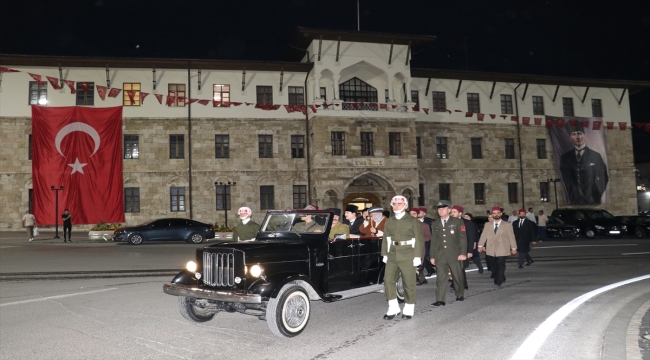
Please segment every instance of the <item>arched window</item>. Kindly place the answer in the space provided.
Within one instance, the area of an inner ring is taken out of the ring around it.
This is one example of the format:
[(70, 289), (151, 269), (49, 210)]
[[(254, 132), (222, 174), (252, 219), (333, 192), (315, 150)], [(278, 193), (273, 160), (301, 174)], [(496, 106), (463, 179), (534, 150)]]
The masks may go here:
[(356, 77), (355, 77), (339, 85), (339, 97), (346, 103), (364, 103), (363, 109), (360, 107), (349, 104), (344, 104), (343, 110), (375, 110), (376, 105), (371, 109), (367, 103), (374, 102), (378, 102), (378, 96), (377, 89), (368, 84)]

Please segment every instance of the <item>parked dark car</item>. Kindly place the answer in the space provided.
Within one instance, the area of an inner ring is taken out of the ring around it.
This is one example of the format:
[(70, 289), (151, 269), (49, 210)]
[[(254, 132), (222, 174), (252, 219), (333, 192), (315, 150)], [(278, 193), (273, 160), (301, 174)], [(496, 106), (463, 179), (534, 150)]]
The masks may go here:
[(624, 224), (627, 226), (627, 234), (632, 235), (638, 238), (643, 238), (650, 234), (650, 217), (642, 216), (617, 216), (616, 218), (620, 220)]
[(575, 225), (568, 224), (564, 222), (558, 218), (551, 216), (548, 219), (546, 227), (546, 232), (547, 238), (562, 238), (575, 239), (580, 237), (580, 227)]
[[(328, 303), (349, 297), (375, 292), (382, 289), (384, 264), (381, 260), (381, 237), (351, 238), (328, 241), (333, 215), (331, 211), (282, 210), (268, 212), (255, 239), (250, 241), (221, 243), (197, 249), (195, 260), (190, 262), (170, 283), (163, 285), (163, 292), (177, 297), (181, 316), (192, 322), (206, 322), (222, 311), (239, 313), (256, 316), (265, 321), (273, 334), (283, 337), (298, 336), (305, 328), (311, 316), (311, 300), (321, 300)], [(304, 220), (306, 214), (319, 224), (324, 224), (315, 231), (299, 232), (294, 226)], [(403, 298), (403, 289), (398, 279), (398, 298)]]
[(607, 211), (602, 209), (577, 209), (560, 209), (554, 210), (551, 216), (558, 218), (567, 224), (578, 226), (581, 232), (586, 238), (591, 239), (597, 236), (615, 236), (620, 237), (626, 233), (627, 227), (622, 222)]
[(145, 241), (184, 241), (197, 244), (201, 243), (206, 239), (211, 239), (215, 237), (214, 227), (210, 224), (207, 224), (193, 220), (180, 218), (167, 218), (155, 220), (131, 227), (123, 227), (115, 230), (113, 239), (116, 241), (127, 242), (134, 245), (138, 245)]

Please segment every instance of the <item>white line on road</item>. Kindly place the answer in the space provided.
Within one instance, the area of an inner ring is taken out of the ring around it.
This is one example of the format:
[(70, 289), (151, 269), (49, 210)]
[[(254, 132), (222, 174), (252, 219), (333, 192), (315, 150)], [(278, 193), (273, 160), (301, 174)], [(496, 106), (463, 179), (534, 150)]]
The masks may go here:
[(630, 255), (645, 254), (650, 254), (650, 252), (638, 252), (636, 253), (621, 253), (621, 255)]
[(574, 299), (562, 307), (545, 320), (521, 345), (511, 359), (516, 360), (522, 359), (527, 360), (532, 360), (549, 335), (551, 334), (560, 322), (579, 306), (590, 299), (602, 293), (627, 284), (647, 279), (650, 279), (650, 274), (615, 283), (592, 291)]
[(538, 247), (532, 248), (537, 250), (555, 248), (567, 248), (588, 247), (608, 247), (629, 246), (637, 246), (637, 244), (604, 244), (602, 245), (578, 245), (558, 246)]
[(91, 294), (103, 292), (112, 290), (116, 290), (118, 288), (108, 288), (104, 289), (92, 291), (76, 293), (52, 296), (42, 298), (27, 300), (15, 302), (0, 304), (0, 307), (30, 303), (44, 301), (69, 297), (74, 296)]

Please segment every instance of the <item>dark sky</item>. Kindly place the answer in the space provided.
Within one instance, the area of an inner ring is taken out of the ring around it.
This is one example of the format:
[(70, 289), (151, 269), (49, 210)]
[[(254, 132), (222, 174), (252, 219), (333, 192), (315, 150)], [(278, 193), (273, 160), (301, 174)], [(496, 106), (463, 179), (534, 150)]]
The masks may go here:
[[(388, 32), (437, 36), (439, 40), (413, 57), (412, 66), (445, 69), (466, 69), (465, 42), (469, 70), (650, 81), (650, 0), (585, 1), (569, 0), (515, 0), (511, 1), (491, 0), (360, 0), (361, 31)], [(2, 2), (0, 29), (0, 53), (122, 57), (167, 57), (262, 60), (280, 60), (297, 26), (316, 28), (357, 30), (357, 0), (332, 0), (327, 2), (314, 0), (182, 0), (178, 1), (124, 0), (11, 0)], [(650, 88), (630, 96), (633, 122), (650, 122)], [(633, 133), (636, 155), (650, 154), (650, 134), (635, 129)]]

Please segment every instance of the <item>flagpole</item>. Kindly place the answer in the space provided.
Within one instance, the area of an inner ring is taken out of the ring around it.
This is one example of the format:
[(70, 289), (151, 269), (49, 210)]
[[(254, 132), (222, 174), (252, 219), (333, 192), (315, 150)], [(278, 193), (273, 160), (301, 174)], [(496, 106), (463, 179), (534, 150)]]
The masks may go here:
[(53, 186), (51, 186), (51, 190), (55, 191), (55, 212), (54, 210), (55, 216), (55, 234), (54, 239), (60, 239), (58, 232), (58, 192), (63, 190), (65, 188), (62, 186), (58, 186), (60, 187), (56, 188)]

